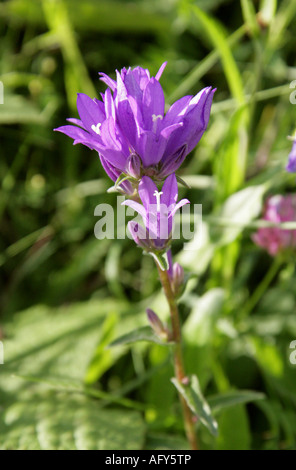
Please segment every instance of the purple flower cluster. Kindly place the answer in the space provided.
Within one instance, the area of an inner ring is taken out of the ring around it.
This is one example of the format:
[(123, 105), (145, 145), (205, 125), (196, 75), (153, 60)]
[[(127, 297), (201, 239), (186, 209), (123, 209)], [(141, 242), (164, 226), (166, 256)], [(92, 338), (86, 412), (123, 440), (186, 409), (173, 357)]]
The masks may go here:
[[(69, 119), (71, 124), (54, 129), (67, 135), (73, 139), (75, 144), (80, 143), (98, 152), (103, 166), (110, 178), (115, 182), (122, 173), (138, 180), (145, 175), (160, 181), (177, 170), (188, 153), (197, 145), (208, 125), (212, 101), (215, 90), (210, 87), (204, 88), (195, 96), (185, 96), (174, 103), (165, 114), (165, 103), (164, 94), (159, 80), (167, 63), (163, 63), (155, 77), (150, 77), (149, 71), (140, 67), (118, 70), (116, 81), (101, 72), (101, 80), (105, 82), (109, 88), (101, 95), (103, 100), (93, 99), (82, 93), (78, 94), (77, 106), (80, 119)], [(122, 189), (131, 194), (133, 188), (130, 183), (123, 184)]]
[[(264, 228), (260, 228), (252, 237), (254, 242), (258, 245), (266, 249), (270, 255), (274, 256), (281, 252), (290, 248), (296, 248), (296, 230), (289, 230), (276, 227), (268, 227)], [(296, 222), (296, 194), (284, 196), (280, 195), (273, 196), (267, 199), (264, 210), (263, 219), (270, 222), (277, 224), (285, 222)]]
[[(140, 197), (142, 204), (131, 200), (125, 202), (142, 216), (145, 228), (135, 222), (129, 224), (129, 228), (136, 242), (148, 251), (157, 251), (166, 250), (171, 236), (174, 212), (189, 200), (183, 200), (177, 203), (178, 190), (175, 172), (200, 140), (208, 125), (214, 90), (210, 87), (203, 88), (196, 96), (185, 96), (177, 101), (165, 112), (165, 98), (159, 80), (167, 63), (163, 63), (155, 77), (150, 77), (149, 71), (140, 67), (124, 69), (116, 73), (116, 81), (101, 72), (101, 80), (109, 87), (101, 96), (101, 100), (91, 98), (79, 92), (77, 99), (77, 107), (80, 119), (67, 119), (71, 124), (54, 129), (72, 138), (75, 144), (80, 143), (98, 152), (104, 170), (122, 192), (134, 198)], [(164, 182), (160, 193), (155, 182)]]

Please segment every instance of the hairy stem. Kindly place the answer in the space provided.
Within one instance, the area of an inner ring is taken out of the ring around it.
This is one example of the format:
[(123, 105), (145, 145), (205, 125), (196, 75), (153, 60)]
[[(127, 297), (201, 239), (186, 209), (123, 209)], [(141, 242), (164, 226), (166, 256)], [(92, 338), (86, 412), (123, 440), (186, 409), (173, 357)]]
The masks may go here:
[[(182, 341), (180, 324), (178, 308), (174, 294), (172, 290), (170, 279), (167, 271), (163, 271), (157, 266), (161, 283), (168, 302), (170, 311), (172, 327), (174, 346), (174, 362), (175, 374), (178, 381), (182, 383), (187, 380), (184, 368), (182, 350)], [(198, 450), (197, 438), (194, 427), (194, 417), (183, 396), (179, 394), (179, 396), (182, 408), (185, 427), (186, 435), (192, 450)]]

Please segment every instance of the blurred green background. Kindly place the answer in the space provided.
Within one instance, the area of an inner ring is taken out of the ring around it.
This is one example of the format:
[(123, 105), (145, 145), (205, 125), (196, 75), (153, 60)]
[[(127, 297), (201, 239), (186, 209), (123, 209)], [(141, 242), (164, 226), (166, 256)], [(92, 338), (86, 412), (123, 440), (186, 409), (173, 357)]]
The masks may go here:
[(83, 92), (97, 98), (106, 86), (97, 78), (100, 70), (114, 77), (115, 69), (138, 65), (149, 68), (153, 76), (164, 61), (169, 61), (161, 80), (168, 105), (185, 94), (196, 94), (203, 86), (217, 87), (209, 127), (201, 142), (178, 172), (190, 185), (191, 189), (180, 188), (180, 196), (203, 206), (204, 235), (202, 244), (182, 253), (182, 242), (176, 242), (172, 251), (192, 276), (180, 303), (184, 334), (187, 371), (197, 374), (219, 424), (219, 438), (213, 438), (206, 429), (197, 428), (202, 449), (296, 449), (296, 369), (289, 363), (290, 342), (296, 338), (295, 254), (275, 260), (252, 243), (250, 236), (258, 225), (263, 199), (269, 194), (295, 192), (295, 177), (284, 172), (291, 144), (286, 138), (295, 129), (295, 108), (290, 101), (290, 83), (296, 79), (295, 54), (296, 0), (198, 0), (96, 0), (10, 0), (0, 2), (0, 78), (4, 86), (4, 103), (0, 105), (0, 221), (1, 246), (0, 339), (4, 345), (5, 363), (0, 366), (0, 449), (186, 449), (178, 398), (170, 380), (173, 370), (168, 349), (147, 343), (107, 349), (107, 345), (118, 336), (146, 323), (145, 308), (152, 307), (164, 321), (168, 320), (168, 311), (151, 257), (142, 256), (131, 240), (96, 240), (93, 233), (95, 206), (103, 202), (116, 205), (116, 195), (105, 191), (112, 184), (101, 167), (97, 154), (52, 131), (70, 117), (76, 117), (76, 92)]

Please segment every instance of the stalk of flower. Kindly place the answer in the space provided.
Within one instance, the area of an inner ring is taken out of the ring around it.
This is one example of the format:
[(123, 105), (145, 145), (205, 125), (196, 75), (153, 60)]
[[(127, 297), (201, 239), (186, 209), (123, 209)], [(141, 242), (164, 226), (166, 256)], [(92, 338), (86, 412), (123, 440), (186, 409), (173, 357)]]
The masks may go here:
[[(178, 264), (172, 264), (171, 252), (169, 251), (167, 268), (163, 268), (158, 261), (160, 255), (167, 251), (171, 241), (171, 237), (173, 226), (173, 218), (177, 211), (184, 205), (190, 203), (186, 198), (178, 202), (178, 188), (176, 176), (172, 174), (165, 181), (160, 192), (155, 184), (148, 176), (144, 176), (139, 183), (138, 191), (142, 204), (132, 200), (127, 200), (122, 203), (132, 208), (142, 217), (144, 228), (138, 222), (132, 221), (128, 222), (128, 227), (135, 242), (147, 252), (153, 255), (155, 259), (159, 274), (159, 278), (166, 296), (170, 311), (172, 330), (171, 335), (165, 330), (161, 322), (155, 313), (150, 310), (147, 312), (149, 321), (153, 329), (161, 339), (166, 338), (174, 342), (174, 363), (176, 378), (181, 383), (187, 380), (183, 363), (181, 331), (177, 301), (177, 296), (184, 280), (184, 272)], [(192, 449), (197, 449), (197, 444), (194, 426), (194, 417), (184, 397), (180, 393), (180, 398), (185, 424), (186, 433)]]

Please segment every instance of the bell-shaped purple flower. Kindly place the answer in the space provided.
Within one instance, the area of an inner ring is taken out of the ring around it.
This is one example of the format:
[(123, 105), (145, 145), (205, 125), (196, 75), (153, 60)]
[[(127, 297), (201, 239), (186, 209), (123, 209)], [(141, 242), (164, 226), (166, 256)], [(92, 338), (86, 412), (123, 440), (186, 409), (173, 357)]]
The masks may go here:
[[(162, 180), (177, 170), (188, 153), (196, 146), (206, 129), (208, 124), (213, 96), (215, 91), (210, 87), (204, 88), (195, 96), (186, 96), (175, 102), (165, 115), (165, 102), (164, 95), (159, 79), (167, 63), (164, 63), (155, 77), (150, 77), (149, 71), (140, 67), (124, 69), (117, 73), (116, 81), (104, 74), (100, 74), (102, 79), (109, 87), (102, 96), (102, 100), (92, 99), (83, 94), (78, 94), (77, 106), (80, 119), (69, 119), (71, 125), (63, 126), (55, 130), (62, 132), (74, 140), (74, 144), (81, 143), (98, 152), (105, 170), (110, 178), (114, 181), (123, 173), (137, 179), (145, 175), (157, 180)], [(132, 192), (132, 187), (129, 182), (127, 186), (127, 192)]]
[(137, 221), (129, 221), (128, 226), (129, 230), (136, 243), (144, 248), (147, 252), (160, 252), (166, 250), (169, 244), (171, 238), (173, 226), (173, 218), (178, 209), (189, 202), (187, 199), (183, 199), (177, 203), (178, 195), (178, 189), (176, 177), (173, 173), (166, 179), (160, 192), (156, 185), (149, 177), (145, 176), (141, 179), (138, 189), (139, 194), (142, 204), (132, 200), (125, 200), (122, 204), (130, 207), (136, 211), (141, 216), (144, 226), (140, 225)]
[[(253, 241), (258, 245), (266, 249), (270, 255), (274, 256), (281, 252), (290, 248), (296, 249), (296, 230), (291, 230), (275, 227), (265, 227), (259, 229), (252, 237)], [(282, 195), (274, 195), (266, 200), (263, 217), (264, 220), (278, 224), (286, 222), (296, 222), (296, 194), (284, 196)]]

